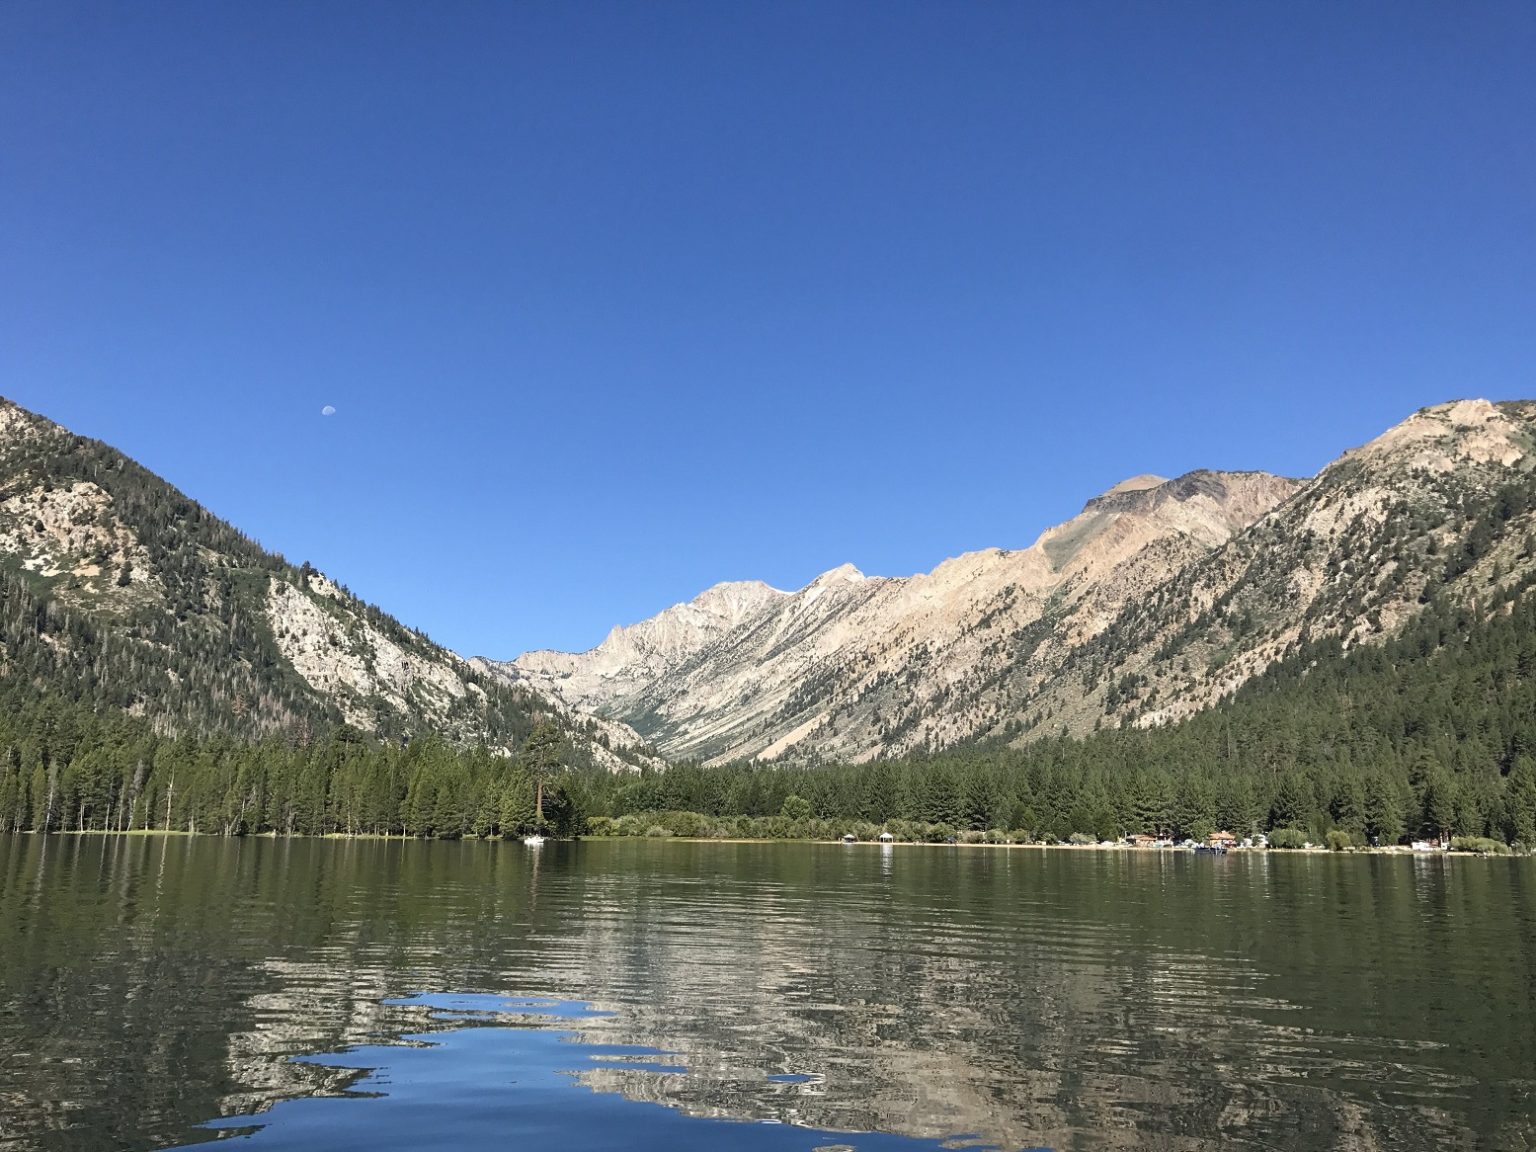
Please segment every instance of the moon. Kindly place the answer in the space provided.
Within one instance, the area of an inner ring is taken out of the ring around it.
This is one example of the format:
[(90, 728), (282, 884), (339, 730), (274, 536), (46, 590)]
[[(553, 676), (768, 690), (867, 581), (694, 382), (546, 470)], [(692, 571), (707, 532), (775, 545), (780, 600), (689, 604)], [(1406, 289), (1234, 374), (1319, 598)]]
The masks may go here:
[(337, 410), (333, 405), (328, 404), (321, 408), (321, 415), (328, 417), (334, 415)]

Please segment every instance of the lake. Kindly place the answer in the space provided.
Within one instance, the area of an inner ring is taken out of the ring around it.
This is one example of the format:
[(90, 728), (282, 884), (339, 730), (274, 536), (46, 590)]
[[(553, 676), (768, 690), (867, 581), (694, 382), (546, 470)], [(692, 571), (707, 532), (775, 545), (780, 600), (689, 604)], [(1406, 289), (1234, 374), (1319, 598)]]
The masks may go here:
[(1075, 1149), (1516, 1149), (1536, 1141), (1536, 861), (1274, 854), (1199, 857), (1184, 853), (631, 841), (548, 844), (0, 836), (0, 1148), (143, 1149), (233, 1137), (259, 1148), (513, 1147), (541, 1140), (566, 1148), (935, 1149), (944, 1146)]

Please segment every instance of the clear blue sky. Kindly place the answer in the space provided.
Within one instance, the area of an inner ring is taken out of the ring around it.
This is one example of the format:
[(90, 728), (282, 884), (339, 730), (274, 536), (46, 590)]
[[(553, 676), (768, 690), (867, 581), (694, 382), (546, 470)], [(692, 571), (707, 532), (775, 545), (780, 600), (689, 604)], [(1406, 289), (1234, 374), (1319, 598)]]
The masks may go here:
[(1423, 405), (1462, 395), (1536, 396), (1536, 5), (1521, 3), (531, 3), (79, 3), (13, 0), (0, 7), (0, 393), (121, 448), (272, 548), (315, 564), (458, 651), (507, 656), (536, 645), (579, 648), (722, 579), (761, 578), (791, 588), (846, 560), (873, 574), (908, 574), (970, 548), (1023, 545), (1125, 475), (1213, 466), (1305, 474)]

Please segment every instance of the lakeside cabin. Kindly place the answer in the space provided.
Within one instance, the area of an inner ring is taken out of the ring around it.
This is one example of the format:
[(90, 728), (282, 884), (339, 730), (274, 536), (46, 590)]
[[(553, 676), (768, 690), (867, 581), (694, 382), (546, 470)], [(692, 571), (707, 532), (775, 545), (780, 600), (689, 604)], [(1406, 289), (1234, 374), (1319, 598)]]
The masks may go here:
[(1126, 840), (1132, 848), (1151, 848), (1159, 845), (1158, 839), (1154, 836), (1143, 834), (1133, 834)]
[(1224, 850), (1230, 850), (1236, 846), (1238, 839), (1234, 834), (1226, 830), (1222, 830), (1211, 833), (1207, 840), (1207, 844), (1213, 848)]

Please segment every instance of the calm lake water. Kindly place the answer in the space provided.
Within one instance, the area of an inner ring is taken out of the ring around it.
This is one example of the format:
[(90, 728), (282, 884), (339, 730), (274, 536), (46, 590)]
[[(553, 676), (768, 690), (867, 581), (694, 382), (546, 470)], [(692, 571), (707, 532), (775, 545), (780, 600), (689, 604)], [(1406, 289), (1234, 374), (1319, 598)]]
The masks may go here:
[(1072, 1149), (1516, 1149), (1536, 1144), (1536, 861), (1263, 855), (1209, 858), (1183, 854), (630, 842), (545, 845), (0, 836), (0, 1148), (120, 1149), (235, 1138), (262, 1148), (514, 1147), (537, 1140), (577, 1152), (591, 1148), (926, 1149), (967, 1136), (979, 1147)]

